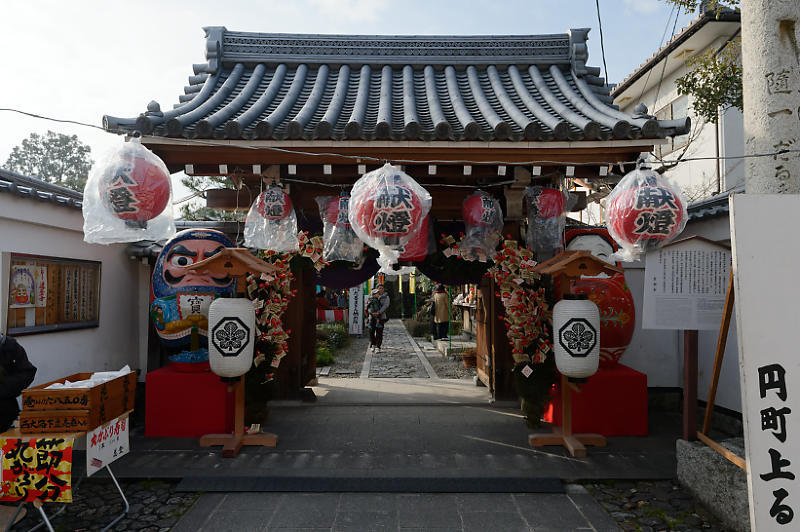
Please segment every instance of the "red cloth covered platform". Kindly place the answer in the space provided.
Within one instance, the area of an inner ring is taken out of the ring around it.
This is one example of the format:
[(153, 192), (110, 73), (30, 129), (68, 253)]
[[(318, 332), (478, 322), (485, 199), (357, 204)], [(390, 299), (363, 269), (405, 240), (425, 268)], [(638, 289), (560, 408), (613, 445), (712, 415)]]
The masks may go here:
[[(596, 433), (605, 436), (646, 436), (648, 432), (648, 416), (647, 379), (646, 375), (621, 364), (612, 369), (601, 369), (586, 382), (580, 384), (581, 393), (573, 393), (572, 397), (573, 415), (573, 433)], [(558, 382), (552, 395), (553, 401), (543, 414), (543, 419), (556, 425), (561, 426), (561, 391)]]
[(330, 310), (317, 309), (317, 322), (320, 323), (328, 322), (345, 321), (347, 320), (347, 309), (328, 309)]
[(149, 372), (146, 377), (145, 437), (197, 437), (213, 433), (232, 433), (234, 424), (233, 405), (234, 399), (233, 394), (227, 392), (227, 383), (222, 382), (216, 374), (210, 371), (198, 372), (179, 372), (169, 366)]

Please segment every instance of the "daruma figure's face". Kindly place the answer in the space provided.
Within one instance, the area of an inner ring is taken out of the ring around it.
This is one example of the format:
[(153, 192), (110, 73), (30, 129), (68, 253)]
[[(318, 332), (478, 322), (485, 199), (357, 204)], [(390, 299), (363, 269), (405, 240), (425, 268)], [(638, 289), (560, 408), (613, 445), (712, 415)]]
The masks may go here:
[(219, 295), (231, 293), (235, 290), (235, 279), (225, 275), (214, 275), (205, 269), (195, 271), (186, 269), (191, 265), (214, 256), (227, 247), (233, 247), (233, 244), (225, 234), (217, 231), (192, 229), (180, 232), (172, 240), (168, 241), (157, 259), (152, 278), (152, 298), (158, 298), (174, 296), (180, 293), (193, 292), (213, 293)]
[(196, 240), (185, 240), (175, 243), (166, 251), (163, 268), (163, 279), (167, 285), (174, 288), (193, 287), (224, 287), (230, 285), (232, 279), (228, 276), (215, 277), (207, 270), (188, 270), (187, 267), (202, 260), (212, 257), (225, 248), (222, 244), (211, 240), (194, 239)]

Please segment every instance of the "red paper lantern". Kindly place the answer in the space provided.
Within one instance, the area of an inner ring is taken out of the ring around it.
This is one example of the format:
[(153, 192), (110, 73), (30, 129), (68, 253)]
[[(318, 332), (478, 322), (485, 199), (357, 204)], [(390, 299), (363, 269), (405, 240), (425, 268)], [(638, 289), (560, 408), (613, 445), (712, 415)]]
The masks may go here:
[(336, 225), (338, 227), (349, 227), (350, 225), (348, 218), (349, 200), (349, 196), (338, 196), (329, 199), (326, 206), (326, 219), (328, 223)]
[(503, 213), (498, 213), (498, 206), (496, 200), (486, 193), (476, 193), (467, 198), (462, 205), (462, 215), (467, 226), (494, 226), (498, 223), (499, 217)]
[(585, 278), (573, 283), (573, 293), (579, 293), (586, 294), (590, 300), (596, 304), (600, 313), (600, 366), (608, 368), (616, 366), (630, 343), (635, 329), (635, 308), (632, 295), (626, 284), (624, 274), (617, 274), (610, 278)]
[(108, 173), (102, 177), (99, 183), (100, 189), (100, 195), (106, 207), (117, 217), (124, 220), (148, 221), (154, 218), (163, 212), (170, 197), (170, 177), (161, 167), (150, 160), (131, 151), (125, 151), (117, 164), (110, 165)]
[(608, 229), (622, 245), (626, 244), (644, 249), (656, 246), (677, 236), (683, 228), (683, 220), (685, 209), (680, 198), (668, 187), (655, 184), (647, 184), (623, 190), (610, 201), (607, 208)]
[(364, 199), (360, 203), (355, 213), (355, 219), (362, 231), (371, 239), (398, 238), (408, 237), (418, 230), (424, 216), (422, 205), (420, 199), (411, 187), (401, 182), (388, 183), (385, 179), (365, 190)]
[(419, 261), (424, 260), (428, 253), (429, 227), (429, 217), (427, 214), (422, 222), (418, 231), (412, 236), (404, 247), (404, 252), (399, 258), (400, 261)]
[(560, 190), (552, 188), (543, 188), (536, 201), (538, 210), (537, 217), (543, 219), (559, 217), (565, 210), (565, 200), (564, 195)]
[(257, 199), (256, 208), (259, 214), (266, 219), (271, 220), (281, 220), (287, 217), (292, 209), (292, 203), (290, 198), (279, 186), (271, 186), (261, 193)]

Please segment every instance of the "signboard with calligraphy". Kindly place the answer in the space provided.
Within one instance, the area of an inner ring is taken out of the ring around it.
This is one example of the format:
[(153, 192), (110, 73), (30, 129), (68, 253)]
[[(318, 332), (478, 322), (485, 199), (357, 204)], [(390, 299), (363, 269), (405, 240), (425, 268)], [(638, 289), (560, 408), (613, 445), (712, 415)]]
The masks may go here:
[(102, 468), (107, 466), (130, 451), (129, 434), (129, 412), (87, 433), (87, 448), (86, 452), (87, 466), (87, 476), (91, 476)]
[(800, 423), (800, 360), (795, 333), (798, 328), (798, 304), (800, 300), (800, 284), (798, 280), (799, 248), (786, 238), (786, 230), (792, 230), (800, 224), (800, 195), (743, 194), (731, 196), (731, 221), (738, 339), (751, 529), (759, 531), (798, 530), (800, 503)]
[(73, 437), (58, 436), (50, 437), (26, 437), (0, 437), (0, 501), (9, 501), (18, 502), (39, 500), (43, 502), (72, 502), (71, 476), (72, 464)]
[(349, 296), (349, 311), (348, 315), (349, 327), (349, 335), (359, 335), (363, 334), (363, 322), (364, 300), (364, 293), (360, 285), (348, 290)]
[(719, 330), (731, 265), (731, 252), (726, 246), (698, 237), (691, 237), (646, 253), (642, 329), (694, 330)]

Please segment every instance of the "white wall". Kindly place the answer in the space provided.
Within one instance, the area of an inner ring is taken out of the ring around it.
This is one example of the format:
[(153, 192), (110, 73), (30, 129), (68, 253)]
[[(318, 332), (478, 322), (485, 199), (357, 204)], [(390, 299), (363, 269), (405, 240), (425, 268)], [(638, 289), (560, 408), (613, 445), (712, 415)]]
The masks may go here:
[[(25, 348), (32, 363), (38, 368), (35, 385), (74, 373), (118, 369), (128, 363), (135, 370), (140, 367), (139, 356), (140, 349), (138, 330), (141, 320), (147, 320), (146, 310), (138, 310), (138, 263), (127, 257), (124, 244), (106, 246), (83, 243), (83, 220), (81, 210), (2, 193), (0, 197), (0, 252), (24, 253), (101, 262), (101, 279), (99, 327), (19, 336), (18, 341)], [(8, 301), (8, 287), (0, 285), (0, 301)], [(4, 321), (0, 326), (4, 331), (6, 326)]]
[[(626, 281), (633, 295), (637, 314), (635, 332), (629, 347), (620, 362), (648, 375), (648, 387), (683, 387), (683, 331), (641, 329), (641, 313), (643, 306), (644, 261), (624, 264)], [(741, 413), (741, 399), (739, 383), (738, 346), (734, 312), (727, 339), (726, 349), (718, 385), (715, 404)], [(700, 331), (698, 335), (698, 398), (707, 401), (719, 330), (711, 331)], [(705, 221), (691, 222), (680, 238), (698, 235), (714, 240), (726, 242), (731, 237), (727, 215)]]

